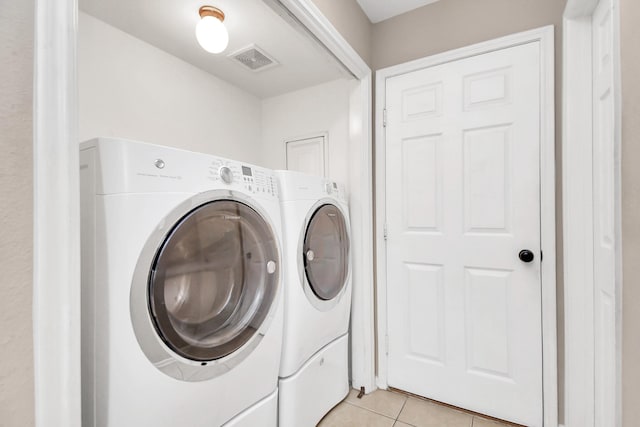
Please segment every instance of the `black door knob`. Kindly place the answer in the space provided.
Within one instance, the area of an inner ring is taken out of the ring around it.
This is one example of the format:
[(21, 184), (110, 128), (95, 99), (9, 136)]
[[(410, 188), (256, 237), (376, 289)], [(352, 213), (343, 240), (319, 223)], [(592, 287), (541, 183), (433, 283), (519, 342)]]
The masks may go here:
[(534, 258), (534, 254), (530, 250), (524, 249), (519, 252), (519, 259), (524, 262), (528, 263), (532, 262)]

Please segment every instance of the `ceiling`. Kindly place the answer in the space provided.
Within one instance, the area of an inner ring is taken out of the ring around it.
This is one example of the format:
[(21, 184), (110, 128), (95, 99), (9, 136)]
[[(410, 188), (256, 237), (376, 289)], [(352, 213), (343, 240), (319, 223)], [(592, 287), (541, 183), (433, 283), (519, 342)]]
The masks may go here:
[[(316, 41), (311, 39), (299, 25), (290, 25), (291, 18), (280, 10), (268, 6), (264, 0), (213, 0), (209, 2), (198, 0), (78, 0), (81, 10), (119, 29), (261, 98), (274, 96), (348, 76), (343, 67)], [(229, 31), (229, 45), (223, 53), (216, 55), (205, 52), (198, 44), (195, 37), (195, 25), (199, 21), (198, 8), (205, 4), (210, 4), (223, 10), (226, 16), (224, 23)], [(252, 44), (256, 45), (275, 59), (280, 65), (256, 72), (250, 71), (227, 56)]]
[(373, 24), (415, 9), (438, 1), (439, 0), (357, 0), (358, 3)]

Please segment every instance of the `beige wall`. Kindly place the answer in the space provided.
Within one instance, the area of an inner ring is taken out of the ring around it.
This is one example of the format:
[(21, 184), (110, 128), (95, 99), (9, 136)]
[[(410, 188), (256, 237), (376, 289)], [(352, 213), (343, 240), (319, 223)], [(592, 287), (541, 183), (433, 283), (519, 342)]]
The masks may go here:
[(622, 236), (623, 264), (623, 361), (622, 369), (623, 387), (623, 427), (637, 426), (640, 421), (640, 336), (639, 329), (640, 319), (640, 170), (637, 163), (640, 159), (640, 82), (637, 78), (640, 74), (640, 55), (638, 51), (640, 40), (640, 2), (636, 0), (620, 0), (621, 38), (622, 111)]
[(32, 133), (33, 1), (0, 0), (0, 154), (0, 258), (2, 275), (0, 281), (0, 425), (8, 427), (26, 427), (34, 425), (32, 321), (32, 200), (33, 196), (32, 163)]
[(345, 39), (356, 51), (367, 64), (371, 65), (371, 24), (368, 18), (358, 4), (356, 0), (313, 0), (316, 5)]
[[(533, 1), (513, 0), (446, 0), (437, 2), (373, 25), (372, 40), (372, 64), (374, 69), (378, 69), (498, 37), (550, 24), (557, 25), (556, 37), (560, 39), (562, 16), (566, 0), (537, 0)], [(561, 43), (556, 43), (557, 50), (560, 51)]]

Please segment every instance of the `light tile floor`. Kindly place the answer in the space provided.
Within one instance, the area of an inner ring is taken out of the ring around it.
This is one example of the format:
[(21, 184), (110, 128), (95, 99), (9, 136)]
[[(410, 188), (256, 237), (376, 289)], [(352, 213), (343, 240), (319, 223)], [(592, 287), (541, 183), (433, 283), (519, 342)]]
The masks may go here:
[(459, 410), (424, 399), (417, 398), (393, 391), (378, 390), (358, 400), (356, 390), (351, 390), (348, 396), (320, 421), (318, 427), (502, 427), (515, 426), (512, 424), (499, 422)]

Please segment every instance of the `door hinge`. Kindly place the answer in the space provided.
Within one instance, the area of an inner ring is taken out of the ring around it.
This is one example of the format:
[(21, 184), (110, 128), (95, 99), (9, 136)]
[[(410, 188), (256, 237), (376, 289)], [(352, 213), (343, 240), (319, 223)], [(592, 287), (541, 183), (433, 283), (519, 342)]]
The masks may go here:
[(388, 355), (389, 353), (389, 338), (388, 334), (385, 334), (385, 354)]
[(385, 107), (383, 110), (383, 127), (386, 127), (387, 125), (387, 110)]
[(388, 235), (387, 224), (385, 223), (383, 227), (383, 237), (385, 241), (388, 239)]
[(540, 254), (540, 260), (542, 263), (543, 259), (543, 252), (541, 249)]

